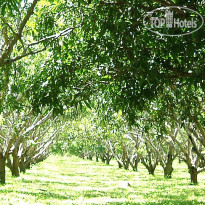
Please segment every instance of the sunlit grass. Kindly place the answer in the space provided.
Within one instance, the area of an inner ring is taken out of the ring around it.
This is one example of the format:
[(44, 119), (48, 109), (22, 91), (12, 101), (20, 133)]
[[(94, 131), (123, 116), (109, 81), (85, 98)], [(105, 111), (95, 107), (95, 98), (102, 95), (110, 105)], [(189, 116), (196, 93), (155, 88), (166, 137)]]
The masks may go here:
[[(199, 185), (196, 186), (190, 185), (189, 175), (185, 164), (175, 162), (175, 169), (173, 175), (173, 179), (169, 180), (164, 180), (162, 170), (159, 165), (154, 176), (149, 175), (146, 169), (140, 164), (138, 172), (128, 171), (117, 168), (117, 165), (113, 160), (110, 166), (108, 166), (100, 162), (99, 163), (82, 159), (75, 157), (50, 156), (47, 160), (35, 166), (25, 174), (22, 174), (20, 178), (12, 178), (8, 171), (7, 184), (3, 186), (0, 186), (0, 204), (17, 204), (21, 205), (26, 204), (50, 204), (54, 205), (63, 204), (132, 204), (182, 204), (186, 205), (193, 204), (205, 204), (205, 173), (201, 173), (199, 176)], [(129, 181), (131, 186), (127, 186)]]

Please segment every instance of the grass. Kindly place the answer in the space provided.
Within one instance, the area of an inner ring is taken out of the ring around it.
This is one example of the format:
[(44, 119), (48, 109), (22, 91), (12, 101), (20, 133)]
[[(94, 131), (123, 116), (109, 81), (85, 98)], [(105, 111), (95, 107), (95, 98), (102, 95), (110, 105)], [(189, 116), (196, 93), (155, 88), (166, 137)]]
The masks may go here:
[[(92, 161), (85, 160), (75, 157), (50, 156), (47, 160), (35, 166), (25, 174), (23, 174), (18, 178), (12, 178), (8, 170), (7, 175), (7, 184), (0, 187), (0, 204), (3, 205), (13, 204), (17, 205), (32, 204), (55, 204), (53, 205), (64, 204), (147, 204), (151, 205), (156, 204), (163, 204), (167, 205), (174, 204), (182, 204), (186, 205), (197, 204), (205, 204), (205, 174), (203, 173), (199, 174), (199, 185), (196, 186), (190, 185), (189, 175), (185, 163), (178, 164), (175, 161), (175, 169), (173, 175), (173, 179), (167, 180), (164, 179), (162, 170), (159, 165), (154, 176), (149, 175), (146, 169), (140, 163), (138, 172), (128, 171), (122, 169), (118, 169), (115, 160), (108, 166), (100, 162), (97, 163)], [(132, 185), (128, 187), (128, 181)]]

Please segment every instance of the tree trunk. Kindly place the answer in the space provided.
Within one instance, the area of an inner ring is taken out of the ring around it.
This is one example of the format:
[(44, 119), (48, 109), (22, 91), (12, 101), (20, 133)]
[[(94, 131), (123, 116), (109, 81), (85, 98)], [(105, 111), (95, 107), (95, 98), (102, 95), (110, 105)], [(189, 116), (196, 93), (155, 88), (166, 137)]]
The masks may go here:
[(117, 161), (119, 169), (120, 168), (124, 167), (123, 166), (121, 162), (119, 161)]
[(22, 173), (26, 173), (26, 169), (24, 163), (20, 163), (19, 166), (21, 174)]
[(20, 176), (19, 163), (19, 157), (15, 155), (13, 157), (13, 163), (12, 172), (12, 176), (19, 177)]
[(107, 166), (108, 165), (109, 165), (112, 158), (112, 154), (111, 156), (110, 152), (107, 152), (105, 156)]
[(96, 156), (96, 162), (99, 162), (99, 157), (97, 153)]
[(191, 184), (197, 184), (198, 183), (197, 178), (197, 173), (198, 175), (197, 170), (198, 169), (194, 166), (191, 166), (190, 168), (189, 166), (189, 171), (191, 179)]
[(100, 157), (102, 162), (105, 163), (105, 156), (104, 155), (100, 155), (102, 156)]
[(154, 173), (156, 166), (156, 161), (154, 165), (154, 167), (151, 163), (147, 164), (143, 158), (141, 158), (141, 161), (144, 166), (145, 166), (149, 173), (149, 174), (154, 175)]
[(129, 168), (130, 160), (128, 159), (124, 161), (123, 162), (123, 166), (125, 170), (128, 170)]
[(137, 157), (131, 160), (130, 163), (130, 164), (133, 169), (133, 171), (138, 171), (138, 165), (140, 161), (140, 159), (138, 155)]
[(164, 169), (164, 177), (168, 179), (172, 178), (172, 174), (173, 170), (172, 165), (167, 164), (165, 168)]
[(79, 154), (79, 158), (80, 157), (83, 159), (85, 159), (85, 154), (83, 152)]
[(138, 171), (138, 163), (134, 162), (133, 167), (132, 165), (133, 171)]
[(31, 162), (29, 161), (25, 163), (25, 169), (31, 169)]
[(12, 155), (13, 157), (12, 172), (12, 176), (17, 177), (19, 177), (20, 176), (19, 163), (18, 148), (17, 146), (13, 151)]
[(110, 163), (111, 158), (110, 160), (110, 158), (106, 158), (106, 164), (109, 165)]
[(173, 170), (174, 170), (172, 166), (173, 164), (173, 156), (170, 154), (168, 154), (168, 157), (166, 165), (164, 169), (164, 177), (168, 179), (172, 178), (172, 174)]
[(5, 168), (6, 165), (5, 160), (6, 162), (5, 158), (1, 152), (0, 155), (0, 182), (1, 184), (5, 184), (6, 171)]
[(19, 164), (20, 171), (21, 173), (25, 173), (26, 171), (26, 167), (24, 159), (24, 158), (23, 154), (20, 159)]
[(142, 161), (142, 163), (147, 169), (149, 173), (149, 174), (154, 175), (154, 173), (156, 166), (155, 167), (151, 165), (149, 165)]
[(148, 170), (149, 174), (154, 175), (155, 168), (153, 167), (149, 167)]
[(129, 157), (127, 153), (126, 147), (123, 145), (122, 144), (123, 151), (122, 156), (123, 154), (122, 158), (123, 164), (124, 169), (128, 170), (129, 169), (129, 165), (130, 161)]
[(169, 145), (169, 151), (167, 156), (167, 160), (164, 168), (164, 177), (168, 179), (172, 178), (173, 166), (174, 155), (173, 157), (174, 148), (171, 142)]
[(11, 155), (9, 155), (6, 160), (6, 165), (10, 170), (12, 173), (12, 166), (13, 168), (12, 162), (10, 156)]

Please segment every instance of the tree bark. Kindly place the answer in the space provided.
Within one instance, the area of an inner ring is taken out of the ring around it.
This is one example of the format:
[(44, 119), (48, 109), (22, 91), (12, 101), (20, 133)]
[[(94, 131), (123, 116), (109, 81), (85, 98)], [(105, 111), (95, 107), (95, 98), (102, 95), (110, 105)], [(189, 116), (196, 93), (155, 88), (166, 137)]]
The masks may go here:
[(19, 164), (20, 171), (21, 173), (25, 173), (26, 171), (26, 167), (24, 159), (24, 158), (23, 154), (20, 159)]
[(19, 165), (20, 171), (22, 173), (26, 173), (26, 169), (24, 163), (21, 162)]
[(92, 161), (92, 156), (88, 156), (87, 159)]
[(109, 165), (111, 160), (110, 158), (106, 158), (106, 164)]
[(19, 163), (18, 148), (15, 148), (13, 151), (12, 156), (13, 154), (13, 158), (12, 171), (12, 176), (17, 177), (19, 177), (20, 176)]
[(100, 156), (102, 162), (105, 163), (106, 159), (105, 161), (105, 156), (103, 155)]
[(130, 157), (128, 155), (126, 147), (127, 149), (127, 147), (123, 145), (122, 144), (122, 149), (123, 153), (122, 151), (122, 157), (123, 165), (124, 169), (128, 170), (129, 168), (130, 161)]
[(31, 162), (29, 161), (25, 163), (25, 169), (31, 169)]
[(127, 160), (123, 160), (123, 166), (125, 170), (128, 170), (129, 168), (130, 160), (128, 158)]
[(5, 160), (6, 162), (5, 158), (1, 152), (0, 154), (0, 182), (1, 184), (5, 184), (6, 180), (5, 177), (6, 179), (6, 171), (5, 168), (6, 164)]
[(12, 176), (19, 177), (20, 176), (19, 163), (19, 157), (17, 156), (13, 156), (13, 163), (12, 172)]
[(168, 179), (171, 179), (172, 177), (173, 168), (172, 165), (167, 164), (165, 168), (164, 169), (164, 177)]
[(119, 161), (117, 161), (119, 169), (120, 168), (124, 167), (123, 166), (123, 164)]
[(130, 161), (130, 164), (133, 169), (133, 171), (138, 171), (138, 165), (140, 161), (140, 157), (138, 156), (136, 157)]
[(153, 166), (151, 162), (146, 163), (144, 159), (143, 158), (142, 156), (141, 160), (142, 164), (146, 167), (149, 173), (149, 174), (154, 175), (155, 170), (157, 163), (157, 159), (155, 162)]
[(190, 168), (189, 166), (189, 171), (191, 180), (191, 184), (197, 185), (196, 184), (198, 183), (197, 178), (198, 173), (197, 172), (197, 168), (195, 166), (191, 166)]
[(168, 179), (172, 178), (172, 173), (174, 169), (173, 168), (173, 156), (170, 154), (168, 154), (168, 157), (166, 165), (164, 169), (164, 177)]
[(96, 162), (99, 162), (99, 157), (97, 153), (96, 156)]
[(79, 158), (80, 157), (83, 159), (85, 159), (85, 154), (83, 152), (79, 154)]
[(138, 162), (135, 162), (138, 160), (135, 160), (135, 161), (132, 167), (133, 169), (133, 171), (138, 171)]
[(155, 167), (149, 167), (148, 170), (149, 174), (154, 175)]
[(12, 173), (12, 165), (13, 167), (12, 162), (10, 156), (11, 155), (7, 156), (6, 163), (6, 165), (10, 170)]

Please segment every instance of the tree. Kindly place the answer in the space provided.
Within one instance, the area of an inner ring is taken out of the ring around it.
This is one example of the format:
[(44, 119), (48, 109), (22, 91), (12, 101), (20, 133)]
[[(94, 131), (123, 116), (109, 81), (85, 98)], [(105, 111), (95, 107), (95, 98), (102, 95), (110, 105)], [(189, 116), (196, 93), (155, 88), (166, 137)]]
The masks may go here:
[(37, 116), (33, 115), (33, 109), (26, 108), (20, 112), (16, 112), (14, 111), (10, 113), (4, 118), (2, 118), (0, 129), (1, 142), (0, 145), (2, 165), (1, 167), (2, 171), (0, 176), (1, 180), (0, 183), (5, 183), (5, 167), (6, 165), (11, 169), (12, 175), (17, 177), (20, 176), (20, 171), (25, 172), (26, 168), (30, 168), (30, 165), (34, 164), (45, 158), (49, 152), (48, 150), (59, 129), (52, 124), (56, 122), (57, 117), (53, 119), (53, 111), (44, 110), (44, 113), (40, 114)]
[[(2, 74), (2, 101), (5, 95), (10, 77), (17, 71), (22, 73), (31, 61), (35, 60), (35, 67), (38, 72), (28, 77), (28, 81), (22, 89), (27, 90), (27, 97), (37, 110), (41, 105), (49, 105), (54, 107), (56, 112), (62, 112), (64, 106), (76, 105), (88, 100), (93, 91), (100, 90), (111, 95), (113, 107), (117, 110), (121, 109), (128, 118), (133, 122), (135, 109), (144, 109), (147, 100), (151, 101), (163, 93), (164, 88), (180, 83), (204, 89), (203, 59), (204, 55), (203, 51), (204, 45), (200, 43), (204, 38), (204, 28), (194, 34), (175, 39), (171, 38), (156, 36), (145, 29), (142, 20), (146, 12), (162, 6), (175, 6), (179, 3), (172, 1), (133, 1), (129, 0), (122, 2), (101, 1), (97, 0), (91, 2), (79, 1), (70, 2), (65, 0), (59, 1), (43, 1), (24, 2), (24, 5), (20, 0), (10, 3), (6, 1), (1, 6), (2, 19), (1, 24), (4, 31), (4, 43), (2, 40), (2, 55), (1, 60)], [(183, 2), (183, 5), (199, 11), (203, 16), (204, 12), (201, 0), (196, 2)], [(183, 52), (187, 55), (182, 56)]]
[[(204, 62), (203, 64), (204, 53), (202, 52), (204, 45), (200, 43), (204, 38), (204, 28), (198, 32), (188, 36), (177, 38), (161, 37), (151, 33), (145, 29), (142, 20), (146, 12), (162, 6), (169, 5), (173, 6), (179, 4), (173, 1), (149, 1), (145, 2), (128, 0), (124, 2), (98, 1), (94, 1), (90, 4), (86, 2), (81, 2), (81, 7), (86, 8), (89, 4), (90, 9), (84, 20), (84, 24), (82, 28), (83, 43), (82, 44), (86, 46), (86, 50), (81, 50), (81, 55), (90, 59), (101, 68), (98, 72), (105, 79), (109, 82), (105, 86), (108, 90), (103, 88), (105, 93), (112, 98), (112, 106), (117, 110), (121, 109), (123, 113), (127, 116), (130, 121), (134, 121), (136, 109), (144, 110), (147, 103), (163, 94), (164, 90), (178, 84), (181, 85), (180, 91), (184, 89), (183, 85), (187, 85), (189, 90), (192, 87), (204, 89)], [(197, 2), (183, 2), (183, 5), (198, 10), (203, 15), (204, 11), (202, 7), (201, 0)]]

